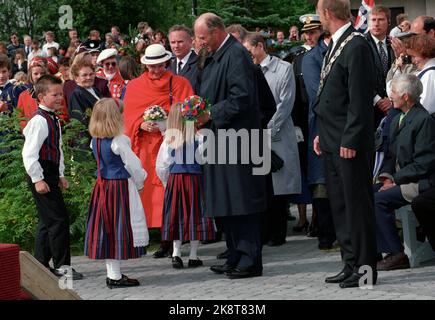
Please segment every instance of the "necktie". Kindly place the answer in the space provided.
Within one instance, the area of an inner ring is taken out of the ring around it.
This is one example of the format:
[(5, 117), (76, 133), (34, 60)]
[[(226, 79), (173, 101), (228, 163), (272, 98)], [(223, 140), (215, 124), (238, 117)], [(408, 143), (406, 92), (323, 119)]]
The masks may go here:
[(380, 56), (382, 64), (384, 75), (386, 75), (388, 71), (388, 58), (385, 51), (383, 47), (383, 43), (380, 41), (379, 40), (378, 44)]
[(399, 128), (401, 128), (403, 124), (403, 121), (406, 115), (405, 113), (401, 113), (400, 115), (399, 122)]
[(330, 56), (332, 51), (333, 45), (333, 41), (331, 38), (329, 45), (328, 44), (328, 49), (325, 55), (326, 63), (329, 62)]
[(177, 74), (181, 74), (180, 73), (182, 69), (183, 62), (180, 60), (178, 63), (178, 69)]

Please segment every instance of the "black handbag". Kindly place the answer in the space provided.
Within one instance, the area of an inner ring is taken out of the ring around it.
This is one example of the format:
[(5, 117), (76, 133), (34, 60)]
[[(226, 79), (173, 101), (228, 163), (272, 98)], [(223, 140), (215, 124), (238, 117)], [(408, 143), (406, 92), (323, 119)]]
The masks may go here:
[(280, 170), (283, 166), (284, 165), (284, 161), (272, 150), (271, 151), (271, 172), (276, 172)]

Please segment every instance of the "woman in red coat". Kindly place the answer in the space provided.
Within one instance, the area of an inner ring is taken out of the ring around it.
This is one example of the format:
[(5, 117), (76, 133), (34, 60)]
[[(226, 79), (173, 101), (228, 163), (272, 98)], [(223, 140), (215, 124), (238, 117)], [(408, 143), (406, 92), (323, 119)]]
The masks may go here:
[[(168, 113), (171, 105), (178, 102), (183, 102), (185, 98), (194, 94), (189, 81), (183, 77), (174, 75), (166, 69), (172, 54), (159, 44), (155, 44), (147, 47), (145, 54), (141, 59), (142, 63), (146, 65), (148, 71), (138, 78), (131, 80), (128, 84), (124, 98), (125, 108), (124, 113), (126, 134), (130, 137), (133, 151), (141, 160), (143, 168), (149, 173), (148, 177), (145, 181), (144, 187), (141, 197), (147, 221), (148, 228), (160, 228), (162, 224), (162, 217), (164, 194), (164, 188), (156, 174), (155, 168), (157, 156), (163, 137), (157, 125), (143, 120), (144, 110), (153, 105), (159, 105)], [(162, 244), (162, 248), (153, 256), (158, 257), (167, 255), (171, 242)]]
[[(26, 119), (20, 121), (20, 125), (23, 130), (27, 123), (27, 119), (31, 118), (38, 107), (38, 103), (34, 94), (34, 85), (43, 75), (48, 74), (47, 69), (42, 58), (39, 60), (34, 60), (30, 63), (28, 71), (29, 87), (28, 89), (20, 94), (17, 105), (17, 109), (19, 110), (19, 117)], [(61, 109), (59, 115), (62, 124), (68, 121), (68, 112), (65, 101), (63, 100)]]

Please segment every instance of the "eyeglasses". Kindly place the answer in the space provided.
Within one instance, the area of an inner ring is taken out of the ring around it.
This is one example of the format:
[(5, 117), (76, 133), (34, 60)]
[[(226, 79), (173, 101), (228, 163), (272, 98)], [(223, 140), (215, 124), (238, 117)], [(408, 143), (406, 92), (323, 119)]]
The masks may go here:
[(95, 76), (95, 73), (87, 73), (85, 74), (79, 74), (79, 77), (84, 78), (91, 78)]
[(117, 66), (117, 62), (107, 62), (103, 64), (105, 65), (104, 66), (108, 68), (111, 67), (109, 66), (115, 67)]

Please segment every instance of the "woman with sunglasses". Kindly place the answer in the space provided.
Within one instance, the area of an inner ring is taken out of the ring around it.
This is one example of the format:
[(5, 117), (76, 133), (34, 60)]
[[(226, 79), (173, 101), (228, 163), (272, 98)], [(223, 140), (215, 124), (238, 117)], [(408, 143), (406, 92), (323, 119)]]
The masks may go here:
[(127, 83), (123, 78), (120, 73), (117, 60), (116, 58), (117, 54), (117, 50), (112, 48), (103, 50), (99, 55), (97, 59), (97, 63), (103, 67), (97, 72), (96, 76), (100, 78), (105, 79), (109, 82), (109, 89), (113, 99), (120, 99), (123, 91)]

